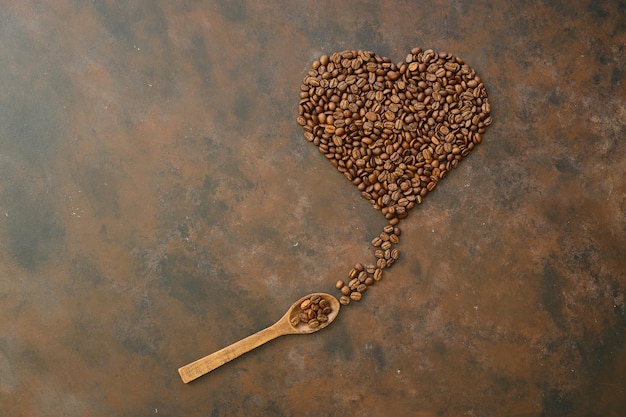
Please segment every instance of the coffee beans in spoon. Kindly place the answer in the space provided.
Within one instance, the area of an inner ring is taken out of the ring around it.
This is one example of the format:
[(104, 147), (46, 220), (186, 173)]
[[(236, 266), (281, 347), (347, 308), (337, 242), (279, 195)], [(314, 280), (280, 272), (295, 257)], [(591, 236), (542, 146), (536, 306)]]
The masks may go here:
[(482, 135), (491, 123), (490, 106), (484, 84), (474, 70), (461, 59), (450, 54), (414, 48), (402, 62), (396, 64), (372, 52), (352, 50), (323, 55), (313, 63), (302, 83), (297, 121), (303, 127), (305, 139), (313, 143), (335, 168), (357, 187), (363, 197), (388, 220), (392, 231), (384, 231), (373, 240), (375, 263), (367, 266), (356, 264), (357, 277), (351, 270), (349, 281), (338, 287), (342, 294), (340, 301), (344, 304), (360, 300), (369, 285), (381, 279), (383, 269), (389, 267), (400, 255), (395, 247), (399, 241), (399, 233), (393, 233), (393, 229), (429, 192), (433, 191), (450, 170), (456, 167), (482, 139)]

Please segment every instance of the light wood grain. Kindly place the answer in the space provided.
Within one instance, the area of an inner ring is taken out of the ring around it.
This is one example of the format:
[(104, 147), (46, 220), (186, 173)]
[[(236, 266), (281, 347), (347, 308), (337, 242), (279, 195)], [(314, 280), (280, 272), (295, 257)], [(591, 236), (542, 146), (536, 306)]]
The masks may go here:
[[(328, 294), (320, 293), (315, 293), (303, 297), (294, 303), (286, 313), (274, 324), (258, 332), (178, 369), (179, 375), (184, 383), (188, 383), (204, 375), (226, 363), (272, 340), (278, 337), (289, 334), (305, 334), (314, 332), (326, 327), (337, 317), (340, 308), (340, 304), (336, 298)], [(332, 311), (328, 318), (328, 322), (324, 323), (317, 328), (311, 328), (305, 325), (294, 327), (290, 321), (291, 317), (298, 314), (300, 303), (305, 299), (315, 294), (319, 295), (323, 298), (327, 299), (331, 305)]]

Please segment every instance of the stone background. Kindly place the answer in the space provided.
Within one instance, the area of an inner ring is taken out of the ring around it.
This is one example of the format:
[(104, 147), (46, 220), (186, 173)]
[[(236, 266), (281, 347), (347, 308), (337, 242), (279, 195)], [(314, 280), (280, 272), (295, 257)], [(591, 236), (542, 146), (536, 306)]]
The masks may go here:
[[(56, 1), (5, 0), (0, 10), (0, 409), (3, 416), (572, 416), (626, 416), (626, 29), (625, 1), (314, 1)], [(494, 121), (478, 147), (402, 223), (401, 258), (358, 305), (349, 305), (330, 328), (314, 335), (280, 338), (185, 386), (176, 368), (272, 324), (299, 296), (316, 291), (334, 292), (334, 281), (345, 276), (355, 262), (372, 258), (369, 243), (386, 222), (304, 137), (296, 121), (299, 86), (310, 64), (323, 53), (362, 48), (399, 61), (415, 46), (454, 53), (476, 69), (488, 88)]]

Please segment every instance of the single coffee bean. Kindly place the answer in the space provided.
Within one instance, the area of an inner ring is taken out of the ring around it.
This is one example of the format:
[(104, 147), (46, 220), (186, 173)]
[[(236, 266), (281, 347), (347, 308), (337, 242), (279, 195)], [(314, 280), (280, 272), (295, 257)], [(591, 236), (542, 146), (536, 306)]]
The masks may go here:
[(351, 291), (350, 287), (346, 285), (347, 286), (343, 286), (340, 291), (344, 295), (349, 295), (349, 294)]
[(350, 304), (350, 298), (348, 296), (344, 295), (340, 297), (340, 304), (346, 306)]
[(381, 268), (377, 268), (373, 276), (374, 280), (379, 281), (382, 279), (383, 272)]
[(364, 284), (360, 284), (357, 288), (357, 291), (361, 293), (365, 292), (367, 289), (367, 285), (363, 283)]
[(355, 278), (351, 280), (348, 285), (349, 288), (354, 289), (358, 286), (360, 282), (358, 278)]
[(305, 299), (300, 305), (300, 309), (302, 310), (306, 310), (311, 304), (311, 299)]
[(354, 301), (358, 301), (361, 300), (362, 296), (363, 295), (359, 292), (355, 291), (350, 294), (350, 299)]
[(338, 280), (335, 285), (336, 290), (337, 289), (341, 289), (345, 284), (343, 280)]
[(381, 245), (381, 249), (383, 250), (387, 250), (391, 248), (392, 244), (392, 242), (390, 241), (386, 241)]
[(373, 277), (369, 276), (368, 277), (364, 283), (365, 285), (370, 286), (374, 284), (375, 280)]
[(319, 327), (320, 323), (320, 322), (317, 318), (313, 318), (315, 319), (311, 319), (308, 323), (308, 326), (311, 328), (315, 328)]

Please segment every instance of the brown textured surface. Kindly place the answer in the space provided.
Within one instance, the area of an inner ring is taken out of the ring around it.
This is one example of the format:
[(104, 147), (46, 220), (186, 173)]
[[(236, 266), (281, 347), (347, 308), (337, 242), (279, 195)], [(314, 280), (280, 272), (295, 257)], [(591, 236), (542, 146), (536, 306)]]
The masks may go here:
[[(0, 16), (0, 407), (3, 416), (136, 416), (140, 415), (219, 416), (282, 415), (315, 416), (621, 416), (626, 414), (626, 180), (626, 31), (626, 5), (623, 1), (463, 2), (247, 2), (57, 1), (51, 2), (5, 1)], [(336, 278), (343, 278), (354, 262), (370, 258), (369, 242), (386, 222), (312, 146), (305, 142), (295, 121), (300, 83), (312, 61), (322, 54), (349, 48), (373, 50), (398, 62), (415, 46), (447, 51), (464, 58), (487, 83), (494, 121), (481, 144), (402, 223), (401, 258), (359, 305), (346, 307), (334, 324), (318, 334), (278, 339), (186, 386), (175, 369), (274, 322), (298, 297), (313, 291), (332, 291)]]

